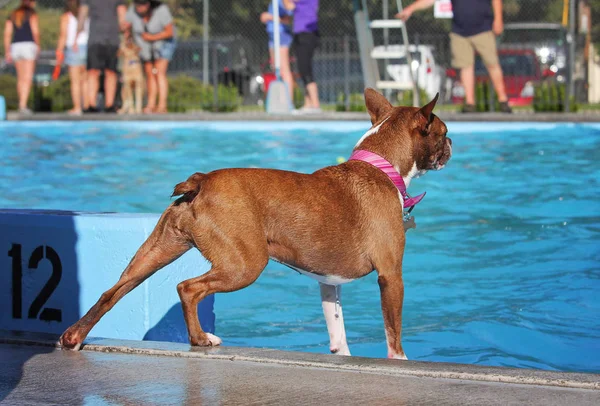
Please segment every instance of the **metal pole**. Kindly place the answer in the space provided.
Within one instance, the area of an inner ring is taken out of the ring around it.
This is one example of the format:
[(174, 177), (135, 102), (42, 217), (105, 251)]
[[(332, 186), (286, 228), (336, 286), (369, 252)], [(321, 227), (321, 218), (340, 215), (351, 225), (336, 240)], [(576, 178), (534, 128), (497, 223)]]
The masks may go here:
[(280, 73), (280, 28), (279, 5), (279, 0), (273, 0), (272, 3), (273, 10), (274, 46), (274, 60), (276, 76), (276, 80), (281, 80)]
[(570, 112), (572, 107), (571, 104), (571, 97), (574, 96), (574, 75), (575, 69), (574, 64), (575, 56), (576, 34), (575, 30), (576, 20), (576, 4), (575, 0), (569, 0), (569, 39), (568, 60), (569, 68), (568, 70), (567, 87), (565, 94), (565, 112)]
[(350, 86), (349, 82), (350, 68), (350, 48), (349, 39), (348, 35), (344, 35), (343, 45), (344, 53), (344, 82), (345, 104), (345, 110), (348, 111), (350, 104)]
[(208, 85), (209, 83), (209, 27), (209, 0), (203, 0), (203, 80), (204, 84)]
[(213, 83), (213, 111), (219, 111), (219, 107), (218, 88), (219, 84), (218, 82), (217, 59), (218, 55), (217, 54), (217, 48), (216, 43), (213, 47), (212, 57)]

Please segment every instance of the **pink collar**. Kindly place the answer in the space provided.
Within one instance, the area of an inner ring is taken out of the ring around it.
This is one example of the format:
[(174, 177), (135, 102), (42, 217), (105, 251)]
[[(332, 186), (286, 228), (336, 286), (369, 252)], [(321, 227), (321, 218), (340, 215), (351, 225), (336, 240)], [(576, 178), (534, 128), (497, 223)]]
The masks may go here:
[(422, 200), (426, 193), (424, 193), (414, 197), (410, 197), (407, 192), (405, 184), (400, 174), (396, 170), (391, 163), (384, 158), (372, 152), (364, 150), (355, 150), (348, 160), (357, 160), (369, 163), (384, 172), (391, 180), (400, 192), (404, 202), (403, 207), (410, 210), (418, 203)]

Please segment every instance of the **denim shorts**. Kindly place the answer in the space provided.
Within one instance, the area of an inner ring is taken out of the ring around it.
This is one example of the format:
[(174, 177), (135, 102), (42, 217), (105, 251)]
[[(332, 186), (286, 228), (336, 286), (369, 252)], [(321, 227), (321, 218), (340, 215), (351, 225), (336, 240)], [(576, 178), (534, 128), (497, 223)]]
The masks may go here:
[(68, 66), (72, 66), (87, 65), (87, 45), (79, 45), (76, 53), (71, 47), (67, 47), (65, 51), (65, 64)]
[(11, 44), (11, 56), (14, 61), (25, 60), (35, 60), (37, 55), (38, 48), (35, 42), (28, 41), (26, 42), (16, 42)]
[(169, 39), (171, 40), (166, 40), (162, 43), (161, 47), (158, 51), (158, 56), (157, 54), (158, 59), (165, 59), (169, 61), (171, 61), (172, 58), (174, 53), (175, 53), (177, 42), (175, 39)]
[[(280, 46), (283, 47), (290, 47), (293, 39), (292, 35), (284, 31), (280, 32)], [(274, 42), (273, 33), (269, 33), (269, 48), (274, 48)]]

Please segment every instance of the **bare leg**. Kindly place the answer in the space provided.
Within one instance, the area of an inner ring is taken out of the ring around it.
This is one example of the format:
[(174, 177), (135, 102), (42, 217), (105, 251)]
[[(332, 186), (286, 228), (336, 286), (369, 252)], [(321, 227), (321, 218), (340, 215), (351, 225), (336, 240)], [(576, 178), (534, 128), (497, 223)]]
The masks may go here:
[(380, 287), (382, 308), (388, 351), (388, 358), (407, 359), (402, 347), (401, 341), (402, 323), (402, 312), (404, 293), (404, 288), (401, 269), (393, 270), (384, 275), (380, 271), (378, 279), (378, 283)]
[(17, 86), (19, 102), (19, 109), (23, 109), (27, 108), (27, 104), (32, 84), (36, 61), (34, 60), (20, 60), (15, 62), (15, 66), (17, 71)]
[(105, 108), (109, 108), (113, 106), (115, 99), (117, 87), (117, 76), (116, 72), (109, 69), (104, 70), (105, 77), (104, 81), (105, 103)]
[(69, 66), (68, 69), (70, 80), (71, 93), (73, 108), (68, 112), (73, 113), (81, 113), (82, 110), (81, 105), (81, 83), (82, 81), (80, 75), (81, 71), (79, 66)]
[(80, 95), (83, 105), (82, 104), (83, 109), (87, 109), (89, 107), (88, 86), (87, 74), (87, 70), (85, 65), (82, 65), (78, 67), (80, 71), (80, 83), (81, 95)]
[(147, 81), (147, 104), (143, 111), (146, 113), (151, 113), (155, 110), (157, 94), (157, 86), (156, 77), (153, 71), (155, 66), (150, 62), (144, 62), (144, 69)]
[(317, 108), (321, 107), (320, 106), (319, 98), (318, 93), (318, 88), (316, 82), (310, 82), (306, 87), (307, 95), (308, 93), (309, 103), (310, 103), (308, 107)]
[(286, 83), (290, 98), (293, 103), (294, 86), (294, 82), (290, 66), (289, 55), (289, 47), (280, 47), (280, 73), (283, 81)]
[(160, 113), (166, 113), (167, 109), (168, 87), (167, 72), (169, 61), (166, 59), (158, 59), (155, 63), (156, 71), (157, 69), (156, 77), (158, 92), (158, 103), (156, 111)]
[(16, 73), (17, 79), (17, 84), (18, 108), (23, 109), (27, 107), (27, 100), (23, 104), (21, 94), (23, 93), (24, 75), (24, 60), (19, 60), (14, 62), (15, 66)]
[(87, 71), (88, 81), (88, 103), (91, 108), (97, 108), (97, 97), (99, 89), (100, 70), (96, 69), (91, 69)]
[(508, 100), (507, 98), (503, 76), (503, 73), (500, 65), (498, 63), (497, 65), (487, 66), (488, 71), (495, 90), (498, 97), (498, 102), (505, 102)]
[(465, 100), (466, 104), (473, 105), (475, 104), (475, 86), (474, 67), (473, 65), (469, 67), (463, 68), (460, 71), (461, 82), (464, 88), (465, 92)]
[(136, 253), (116, 284), (102, 295), (96, 304), (77, 322), (66, 330), (60, 338), (60, 342), (63, 347), (78, 350), (87, 335), (104, 314), (110, 310), (120, 299), (150, 276), (179, 257), (190, 249), (191, 245), (177, 228), (176, 224), (181, 221), (181, 215), (187, 208), (172, 205), (164, 212), (152, 233)]
[(341, 355), (351, 355), (347, 344), (341, 302), (341, 286), (333, 286), (320, 283), (320, 290), (323, 310), (326, 322), (330, 340), (330, 352)]

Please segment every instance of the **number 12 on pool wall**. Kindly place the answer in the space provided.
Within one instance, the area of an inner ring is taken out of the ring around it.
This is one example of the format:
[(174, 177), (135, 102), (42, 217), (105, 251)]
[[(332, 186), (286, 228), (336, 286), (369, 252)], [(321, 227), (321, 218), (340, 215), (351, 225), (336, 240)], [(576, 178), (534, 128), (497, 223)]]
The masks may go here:
[[(39, 246), (33, 250), (28, 262), (28, 268), (32, 270), (36, 269), (41, 261), (44, 257), (49, 260), (52, 266), (52, 273), (49, 279), (29, 307), (28, 314), (28, 319), (37, 319), (39, 313), (39, 320), (62, 322), (62, 310), (53, 308), (45, 308), (40, 312), (41, 309), (57, 287), (61, 279), (62, 273), (62, 265), (59, 257), (56, 251), (49, 246)], [(22, 283), (23, 277), (22, 248), (21, 244), (13, 244), (7, 255), (12, 258), (12, 294), (13, 319), (22, 319)]]

